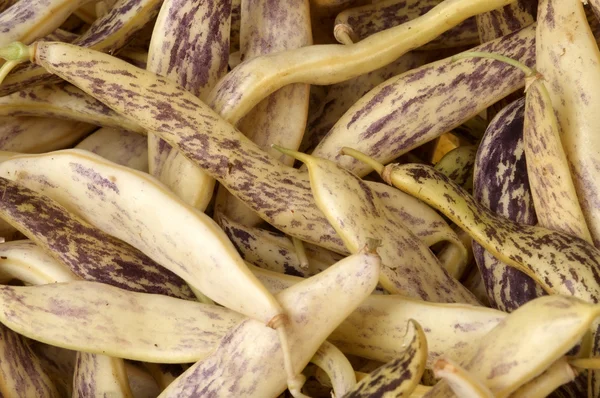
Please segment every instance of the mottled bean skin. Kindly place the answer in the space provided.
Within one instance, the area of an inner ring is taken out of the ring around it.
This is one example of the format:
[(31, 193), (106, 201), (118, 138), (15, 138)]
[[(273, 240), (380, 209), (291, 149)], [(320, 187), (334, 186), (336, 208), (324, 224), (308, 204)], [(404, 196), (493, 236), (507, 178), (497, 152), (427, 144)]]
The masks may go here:
[[(274, 2), (270, 0), (242, 0), (241, 7), (240, 51), (242, 60), (248, 60), (257, 56), (309, 46), (313, 44), (308, 0), (282, 0)], [(260, 102), (237, 124), (238, 129), (260, 147), (287, 165), (293, 166), (293, 159), (285, 156), (270, 147), (271, 143), (294, 149), (299, 147), (306, 127), (310, 86), (306, 84), (292, 84), (278, 90)], [(233, 219), (248, 225), (255, 225), (261, 222), (260, 217), (241, 202), (226, 192), (220, 192), (216, 200), (216, 208)]]
[(61, 396), (54, 384), (53, 380), (43, 367), (38, 357), (33, 351), (24, 337), (13, 331), (0, 323), (0, 394), (5, 397), (17, 396), (22, 397), (38, 396), (40, 397), (57, 398)]
[(73, 391), (74, 397), (111, 396), (119, 396), (128, 397), (133, 395), (129, 385), (125, 368), (125, 364), (122, 359), (114, 358), (99, 354), (94, 354), (82, 352), (77, 352), (76, 361), (74, 372)]
[(0, 178), (0, 190), (2, 194), (0, 205), (0, 216), (66, 266), (75, 274), (87, 280), (97, 281), (133, 291), (166, 295), (187, 299), (196, 298), (184, 281), (156, 263), (136, 249), (117, 239), (100, 231), (84, 221), (71, 214), (67, 210), (51, 199), (4, 178)]
[(0, 286), (0, 321), (9, 328), (24, 336), (66, 349), (108, 355), (127, 359), (163, 363), (189, 363), (206, 357), (225, 334), (245, 318), (240, 314), (222, 307), (159, 295), (132, 292), (102, 283), (85, 281), (70, 282), (35, 286)]
[(98, 125), (125, 129), (139, 133), (145, 133), (138, 125), (121, 116), (103, 104), (69, 84), (60, 84), (56, 85), (46, 85), (25, 89), (6, 96), (0, 97), (0, 117), (23, 116), (54, 117)]
[(537, 13), (538, 0), (518, 0), (499, 9), (477, 15), (476, 17), (477, 27), (481, 44), (496, 39), (519, 30), (534, 23), (536, 19)]
[[(171, 79), (196, 96), (204, 98), (220, 78), (226, 74), (229, 55), (229, 38), (231, 11), (231, 1), (207, 1), (169, 0), (164, 2), (157, 20), (149, 49), (147, 69), (161, 76)], [(172, 151), (172, 146), (150, 133), (148, 143), (150, 173), (158, 178), (186, 202), (203, 211), (209, 203), (214, 187), (214, 180), (194, 164), (176, 151)]]
[(220, 117), (199, 99), (171, 82), (146, 71), (141, 70), (111, 56), (90, 50), (61, 43), (36, 43), (36, 62), (70, 82), (123, 115), (134, 120), (149, 132), (156, 134), (174, 146), (220, 182), (264, 219), (284, 232), (301, 239), (343, 253), (347, 252), (341, 241), (314, 202), (307, 173), (285, 166), (259, 148)]
[[(116, 52), (128, 42), (134, 34), (140, 30), (157, 15), (161, 2), (157, 0), (119, 0), (111, 10), (104, 16), (97, 19), (87, 31), (72, 43), (76, 45), (110, 53)], [(61, 81), (35, 64), (28, 64), (20, 68), (16, 69), (6, 77), (0, 86), (0, 97), (33, 85), (55, 83)]]
[[(374, 158), (384, 164), (460, 125), (500, 99), (523, 86), (522, 72), (501, 62), (472, 58), (454, 62), (449, 58), (414, 69), (381, 84), (364, 96), (345, 113), (313, 152), (313, 155), (332, 160), (360, 176), (367, 174), (371, 171), (369, 167), (351, 157), (340, 155), (340, 149), (345, 146), (354, 148)], [(535, 25), (475, 48), (474, 51), (498, 53), (531, 65), (535, 59)]]
[[(535, 225), (537, 221), (527, 173), (527, 166), (524, 150), (523, 133), (525, 106), (525, 99), (521, 98), (504, 108), (490, 123), (479, 147), (474, 170), (474, 186), (473, 195), (475, 200), (496, 214), (522, 224)], [(487, 251), (478, 243), (473, 241), (473, 254), (482, 275), (491, 306), (510, 313), (527, 302), (545, 293), (535, 281), (521, 271), (502, 262)]]
[(259, 102), (278, 89), (292, 83), (333, 84), (356, 77), (387, 65), (407, 52), (427, 43), (445, 31), (472, 16), (508, 4), (515, 0), (446, 0), (424, 15), (399, 26), (379, 32), (360, 42), (347, 45), (318, 45), (266, 55), (243, 62), (217, 84), (207, 99), (208, 103), (222, 116), (234, 124)]
[(541, 227), (519, 224), (494, 214), (476, 201), (460, 187), (446, 177), (428, 166), (416, 164), (389, 165), (384, 172), (395, 186), (422, 199), (427, 203), (441, 211), (499, 259), (525, 272), (532, 277), (550, 293), (576, 297), (591, 303), (597, 303), (600, 299), (600, 251), (587, 242), (575, 237)]
[(34, 118), (26, 117), (5, 117), (0, 119), (0, 150), (28, 153), (42, 153), (67, 148), (72, 146), (98, 127), (87, 123), (51, 118), (38, 117)]
[[(335, 25), (342, 25), (350, 30), (350, 37), (356, 42), (378, 32), (401, 24), (423, 15), (443, 1), (441, 0), (385, 0), (375, 3), (342, 11), (336, 18)], [(459, 47), (479, 44), (479, 40), (475, 18), (471, 17), (457, 26), (443, 33), (439, 37), (420, 47), (420, 49), (430, 49)]]
[(400, 357), (381, 366), (359, 382), (356, 386), (345, 398), (365, 398), (382, 397), (388, 394), (393, 394), (397, 397), (402, 397), (411, 392), (419, 382), (423, 374), (427, 357), (427, 340), (422, 328), (416, 321), (412, 320), (408, 322), (407, 332), (403, 344), (405, 350)]
[(560, 139), (560, 130), (548, 92), (542, 80), (538, 80), (529, 86), (526, 96), (526, 107), (523, 137), (527, 162), (528, 176), (539, 225), (554, 230), (578, 237), (591, 243), (592, 239), (582, 212), (571, 176), (568, 162)]

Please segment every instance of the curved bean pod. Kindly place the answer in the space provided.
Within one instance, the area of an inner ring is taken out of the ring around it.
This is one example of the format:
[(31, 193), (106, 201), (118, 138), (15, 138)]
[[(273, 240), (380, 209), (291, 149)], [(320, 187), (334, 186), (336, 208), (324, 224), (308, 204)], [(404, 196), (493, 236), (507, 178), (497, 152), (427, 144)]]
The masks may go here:
[(405, 350), (400, 357), (387, 363), (374, 371), (360, 381), (353, 390), (348, 393), (344, 398), (368, 398), (382, 395), (382, 391), (388, 394), (393, 394), (397, 397), (408, 396), (417, 386), (424, 372), (428, 351), (427, 340), (422, 328), (415, 320), (409, 320), (406, 333), (402, 346)]
[[(48, 253), (63, 264), (75, 274), (84, 279), (105, 283), (133, 291), (165, 295), (185, 299), (194, 299), (192, 292), (182, 279), (162, 267), (137, 250), (117, 239), (100, 231), (72, 214), (53, 200), (5, 178), (0, 178), (0, 190), (2, 194), (0, 205), (0, 216), (41, 247)], [(23, 173), (21, 178), (27, 178), (25, 170), (17, 173)], [(13, 174), (12, 178), (19, 178)]]
[(108, 128), (101, 128), (76, 145), (75, 149), (87, 150), (100, 156), (112, 162), (117, 163), (130, 168), (145, 172), (148, 172), (148, 151), (147, 138), (139, 134), (133, 133), (127, 131)]
[[(112, 53), (118, 50), (126, 44), (136, 32), (140, 30), (155, 17), (160, 6), (160, 0), (119, 0), (109, 13), (95, 21), (93, 25), (82, 35), (71, 43), (75, 45), (92, 48), (96, 50)], [(14, 70), (0, 85), (0, 97), (34, 85), (54, 83), (60, 81), (43, 69), (33, 63)]]
[[(22, 287), (0, 286), (0, 302), (2, 306), (0, 313), (0, 322), (23, 336), (63, 348), (136, 360), (164, 363), (180, 363), (191, 362), (207, 356), (226, 332), (245, 318), (241, 315), (222, 307), (153, 294), (135, 293), (97, 282), (77, 281), (75, 282)], [(160, 315), (161, 322), (155, 322)]]
[[(226, 74), (229, 49), (229, 37), (231, 10), (231, 0), (199, 2), (182, 0), (166, 0), (163, 4), (155, 25), (150, 44), (147, 67), (148, 70), (172, 80), (196, 96), (204, 98), (220, 78)], [(150, 173), (158, 178), (187, 203), (204, 212), (212, 196), (215, 183), (214, 179), (195, 164), (176, 151), (166, 142), (153, 134), (149, 134), (148, 144)]]
[(218, 83), (206, 100), (224, 119), (234, 124), (259, 102), (278, 89), (292, 83), (333, 84), (347, 80), (387, 65), (405, 53), (430, 41), (443, 32), (474, 15), (491, 10), (510, 3), (515, 0), (446, 0), (426, 14), (409, 22), (373, 35), (358, 43), (350, 45), (317, 45), (255, 58), (242, 63)]
[[(358, 7), (344, 10), (336, 16), (334, 31), (337, 40), (343, 44), (360, 41), (371, 35), (386, 29), (389, 29), (423, 15), (442, 2), (442, 0), (409, 0), (386, 0)], [(471, 17), (453, 28), (443, 33), (439, 37), (420, 47), (420, 49), (430, 49), (459, 47), (479, 44), (479, 39), (475, 18)]]
[[(489, 125), (479, 147), (474, 168), (474, 183), (473, 198), (494, 213), (521, 224), (535, 225), (537, 221), (531, 190), (529, 184), (523, 139), (523, 131), (525, 112), (525, 99), (523, 98), (512, 103), (499, 112)], [(491, 305), (495, 308), (510, 312), (531, 300), (545, 294), (544, 290), (531, 278), (523, 272), (500, 261), (478, 243), (473, 241), (474, 256), (480, 270)]]
[(0, 117), (13, 116), (33, 116), (54, 117), (104, 126), (125, 129), (139, 133), (144, 133), (143, 129), (115, 112), (102, 103), (87, 95), (77, 88), (71, 85), (59, 85), (39, 86), (23, 90), (0, 98)]
[(570, 0), (560, 1), (544, 0), (539, 3), (536, 53), (537, 69), (544, 77), (561, 130), (561, 140), (566, 154), (577, 193), (587, 224), (595, 245), (600, 247), (600, 208), (597, 204), (600, 199), (600, 181), (595, 177), (600, 171), (598, 163), (598, 154), (600, 150), (600, 140), (596, 133), (600, 127), (600, 116), (594, 111), (600, 104), (600, 52), (588, 25), (582, 2)]
[[(449, 58), (417, 68), (384, 82), (364, 96), (345, 113), (311, 154), (335, 161), (345, 168), (361, 176), (371, 171), (369, 167), (353, 158), (342, 156), (339, 151), (345, 146), (356, 148), (383, 163), (389, 162), (401, 155), (449, 131), (468, 120), (500, 99), (523, 86), (522, 72), (500, 62), (480, 59), (467, 59), (454, 62)], [(477, 47), (473, 51), (498, 53), (521, 61), (526, 64), (532, 64), (535, 59), (535, 25), (515, 33)]]

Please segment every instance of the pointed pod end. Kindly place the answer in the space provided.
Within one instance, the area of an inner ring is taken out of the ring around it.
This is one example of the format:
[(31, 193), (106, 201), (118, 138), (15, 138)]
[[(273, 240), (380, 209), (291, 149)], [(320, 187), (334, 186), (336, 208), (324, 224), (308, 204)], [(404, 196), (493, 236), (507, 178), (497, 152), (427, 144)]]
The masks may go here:
[(307, 163), (311, 156), (291, 149), (285, 148), (275, 144), (271, 144), (271, 148), (272, 148), (282, 153), (302, 162)]
[(375, 159), (371, 157), (364, 153), (352, 148), (348, 147), (342, 147), (340, 151), (342, 155), (350, 156), (374, 169), (377, 173), (381, 175), (384, 169), (384, 165), (379, 162)]

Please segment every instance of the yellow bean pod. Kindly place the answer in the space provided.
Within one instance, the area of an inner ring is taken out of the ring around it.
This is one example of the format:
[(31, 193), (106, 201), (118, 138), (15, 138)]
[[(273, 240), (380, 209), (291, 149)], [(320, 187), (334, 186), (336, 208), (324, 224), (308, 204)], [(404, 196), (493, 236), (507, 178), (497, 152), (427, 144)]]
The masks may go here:
[[(261, 320), (266, 323), (279, 313), (279, 305), (251, 274), (224, 233), (212, 219), (181, 201), (163, 185), (147, 174), (111, 163), (93, 154), (76, 150), (71, 150), (50, 155), (24, 156), (0, 164), (0, 174), (12, 178), (51, 197), (105, 233), (125, 241), (185, 280), (188, 284), (221, 304)], [(224, 284), (220, 277), (226, 268), (229, 276)], [(157, 205), (169, 210), (164, 212), (154, 212)], [(163, 239), (167, 230), (169, 239)]]
[(491, 10), (510, 3), (515, 0), (445, 0), (426, 14), (401, 25), (377, 33), (358, 43), (350, 45), (317, 45), (258, 57), (242, 63), (218, 83), (206, 100), (225, 120), (235, 124), (257, 104), (269, 95), (280, 88), (293, 83), (305, 83), (322, 85), (339, 83), (387, 65), (405, 53), (430, 41), (445, 31), (474, 15)]
[(559, 387), (574, 380), (576, 376), (574, 369), (570, 366), (566, 357), (563, 357), (550, 366), (541, 374), (522, 386), (510, 395), (510, 398), (544, 398), (548, 396)]
[[(153, 294), (135, 293), (97, 282), (78, 281), (74, 282), (23, 287), (9, 286), (0, 286), (0, 301), (3, 309), (0, 313), (0, 321), (9, 328), (26, 337), (63, 348), (136, 360), (163, 363), (181, 363), (192, 362), (207, 356), (215, 347), (223, 335), (243, 319), (242, 315), (222, 307)], [(159, 316), (162, 322), (155, 322)]]
[[(323, 272), (305, 280), (280, 292), (275, 296), (290, 317), (289, 332), (289, 340), (291, 356), (295, 369), (303, 369), (327, 337), (375, 288), (379, 275), (380, 259), (376, 254), (365, 251), (361, 253), (349, 256)], [(163, 392), (160, 397), (192, 397), (201, 394), (227, 395), (253, 397), (267, 397), (276, 396), (285, 390), (286, 384), (285, 373), (281, 371), (283, 359), (278, 340), (274, 331), (253, 320), (246, 320), (232, 329), (222, 340), (211, 356), (196, 363), (168, 387)], [(298, 395), (301, 385), (291, 386), (292, 393)], [(227, 366), (219, 366), (223, 361), (227, 361)]]
[(311, 359), (311, 363), (315, 364), (327, 374), (332, 385), (333, 393), (336, 397), (346, 397), (349, 392), (355, 387), (357, 383), (355, 373), (350, 362), (339, 349), (329, 342), (325, 341), (319, 348)]
[(0, 119), (0, 150), (28, 153), (40, 153), (67, 148), (78, 142), (84, 137), (96, 129), (96, 126), (81, 122), (77, 122), (52, 118), (38, 117), (5, 117)]
[(10, 180), (0, 177), (0, 190), (3, 198), (0, 204), (0, 217), (43, 248), (48, 253), (63, 264), (75, 274), (84, 279), (105, 283), (134, 291), (167, 295), (184, 299), (193, 299), (194, 295), (183, 280), (153, 261), (144, 254), (121, 241), (103, 232), (72, 214), (53, 200)]
[(494, 214), (478, 203), (465, 191), (450, 180), (430, 167), (416, 164), (398, 165), (391, 164), (381, 169), (385, 179), (400, 189), (417, 197), (439, 210), (467, 232), (487, 250), (500, 260), (524, 272), (531, 277), (550, 294), (558, 294), (571, 295), (593, 303), (598, 302), (600, 298), (600, 267), (600, 251), (587, 242), (575, 237), (541, 227), (519, 224)]
[[(474, 347), (471, 356), (462, 360), (462, 366), (485, 384), (497, 398), (501, 398), (509, 396), (541, 374), (574, 347), (588, 331), (600, 313), (600, 307), (575, 298), (557, 295), (538, 298), (524, 305), (509, 315)], [(426, 396), (430, 398), (447, 396), (448, 384), (440, 381)]]
[[(332, 343), (346, 354), (354, 355), (386, 363), (402, 355), (402, 348), (399, 344), (406, 332), (407, 324), (412, 318), (421, 325), (426, 335), (429, 348), (427, 367), (431, 368), (436, 359), (442, 356), (458, 361), (463, 359), (469, 352), (470, 344), (479, 340), (496, 326), (507, 315), (503, 312), (480, 306), (461, 304), (444, 304), (427, 302), (396, 295), (375, 295), (370, 296), (338, 326), (328, 339)], [(270, 291), (276, 293), (304, 279), (261, 269), (256, 267), (251, 269)]]
[(136, 124), (131, 122), (92, 97), (87, 95), (77, 88), (70, 85), (51, 85), (49, 86), (41, 86), (23, 90), (0, 98), (0, 117), (11, 116), (37, 116), (52, 117), (129, 130), (139, 133), (146, 133)]
[[(231, 1), (203, 2), (170, 0), (163, 2), (150, 42), (147, 67), (148, 70), (172, 80), (200, 98), (205, 98), (208, 92), (227, 71), (231, 5)], [(213, 194), (215, 180), (192, 162), (176, 151), (171, 151), (171, 146), (155, 135), (150, 133), (148, 143), (150, 173), (158, 178), (187, 203), (203, 211), (208, 205)]]
[[(409, 21), (424, 14), (442, 2), (442, 0), (385, 0), (359, 7), (347, 9), (338, 14), (335, 21), (334, 33), (339, 43), (346, 44), (359, 41), (373, 34)], [(475, 18), (471, 17), (455, 27), (443, 33), (439, 37), (420, 47), (420, 49), (435, 49), (467, 46), (479, 44), (479, 38)]]
[(596, 133), (600, 125), (600, 118), (594, 110), (600, 105), (600, 52), (588, 25), (582, 2), (575, 0), (556, 1), (552, 0), (544, 0), (539, 3), (536, 49), (536, 68), (544, 77), (561, 130), (561, 139), (568, 161), (580, 204), (595, 245), (600, 246), (600, 209), (596, 206), (600, 196), (600, 184), (595, 176), (599, 170), (597, 161), (600, 148), (600, 141)]
[(148, 172), (148, 150), (147, 139), (145, 136), (127, 131), (104, 127), (93, 133), (74, 147), (77, 149), (86, 150), (96, 154), (112, 162), (140, 171)]
[(79, 279), (79, 277), (37, 245), (35, 242), (28, 240), (17, 240), (0, 244), (0, 280), (4, 285), (12, 279), (17, 279), (27, 284), (32, 285), (67, 282)]
[(130, 388), (125, 367), (125, 363), (121, 360), (103, 355), (77, 352), (76, 363), (74, 372), (73, 397), (82, 398), (92, 396), (106, 396), (122, 398), (133, 398), (133, 394)]
[(455, 302), (476, 303), (475, 299), (462, 285), (446, 272), (431, 251), (399, 221), (389, 214), (382, 203), (375, 196), (372, 190), (361, 180), (333, 162), (297, 152), (280, 148), (282, 152), (304, 162), (309, 171), (311, 187), (316, 203), (342, 238), (349, 251), (356, 254), (369, 237), (381, 241), (381, 247), (377, 250), (381, 256), (382, 266), (380, 283), (388, 292), (435, 302)]
[(435, 377), (444, 380), (456, 396), (464, 398), (495, 398), (491, 391), (487, 388), (483, 382), (475, 377), (469, 372), (453, 361), (441, 358), (437, 360), (433, 367)]
[[(384, 164), (413, 149), (457, 127), (507, 95), (523, 86), (522, 72), (501, 62), (481, 59), (467, 59), (456, 61), (448, 58), (412, 70), (384, 82), (365, 95), (345, 113), (315, 149), (313, 155), (336, 161), (340, 165), (360, 176), (367, 174), (372, 170), (367, 166), (349, 157), (341, 156), (340, 151), (342, 147), (349, 146), (366, 153)], [(498, 53), (521, 61), (526, 64), (532, 64), (535, 59), (535, 27), (531, 26), (520, 31), (477, 47), (473, 51)]]
[(417, 386), (424, 372), (428, 351), (426, 335), (420, 325), (412, 319), (408, 324), (405, 337), (402, 344), (404, 351), (401, 356), (377, 369), (361, 380), (350, 393), (344, 397), (349, 398), (366, 398), (382, 396), (384, 394), (392, 394), (397, 397), (408, 397)]

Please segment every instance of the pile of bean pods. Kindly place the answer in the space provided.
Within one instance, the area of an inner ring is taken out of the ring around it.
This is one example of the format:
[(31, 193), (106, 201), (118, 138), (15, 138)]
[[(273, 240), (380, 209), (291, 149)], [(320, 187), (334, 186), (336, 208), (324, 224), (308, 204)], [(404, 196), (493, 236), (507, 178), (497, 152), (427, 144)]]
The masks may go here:
[(218, 398), (222, 397), (473, 398), (600, 397), (600, 0), (0, 0), (0, 397)]

